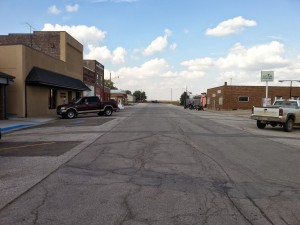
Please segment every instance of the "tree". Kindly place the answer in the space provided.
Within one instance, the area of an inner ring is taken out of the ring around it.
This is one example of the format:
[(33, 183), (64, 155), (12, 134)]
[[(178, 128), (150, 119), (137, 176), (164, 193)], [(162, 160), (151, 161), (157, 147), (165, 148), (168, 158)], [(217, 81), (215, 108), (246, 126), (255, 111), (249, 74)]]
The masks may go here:
[(118, 89), (115, 85), (114, 87), (114, 82), (108, 79), (104, 79), (104, 86), (105, 86), (113, 90), (117, 90)]
[(146, 93), (139, 90), (136, 91), (132, 94), (135, 96), (136, 100), (136, 102), (142, 102), (146, 100), (147, 98), (146, 94), (144, 94)]
[(126, 92), (125, 90), (126, 94), (130, 94), (131, 95), (132, 94), (130, 90), (126, 90)]
[(189, 99), (189, 95), (187, 95), (187, 92), (183, 92), (183, 93), (180, 98), (180, 105), (185, 106), (186, 104), (186, 100)]

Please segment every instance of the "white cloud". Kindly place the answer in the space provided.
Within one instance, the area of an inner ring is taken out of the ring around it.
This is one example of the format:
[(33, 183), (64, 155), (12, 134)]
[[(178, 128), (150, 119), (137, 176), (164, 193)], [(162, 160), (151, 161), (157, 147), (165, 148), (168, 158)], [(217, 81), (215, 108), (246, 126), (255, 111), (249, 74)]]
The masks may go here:
[(253, 46), (248, 48), (238, 43), (233, 46), (224, 57), (214, 58), (207, 57), (190, 60), (182, 62), (181, 65), (187, 68), (179, 74), (183, 74), (185, 78), (189, 80), (204, 77), (202, 76), (207, 76), (206, 80), (209, 79), (210, 75), (217, 75), (214, 84), (210, 83), (210, 87), (216, 86), (224, 83), (225, 81), (229, 83), (231, 82), (236, 85), (238, 84), (249, 85), (261, 85), (260, 78), (260, 71), (265, 70), (273, 70), (281, 79), (288, 78), (293, 79), (295, 75), (300, 73), (300, 57), (293, 62), (285, 57), (285, 51), (284, 46), (281, 42), (273, 41), (269, 43)]
[(218, 57), (214, 58), (210, 57), (197, 58), (184, 61), (180, 64), (183, 66), (183, 70), (173, 70), (166, 60), (161, 58), (153, 59), (136, 67), (125, 67), (120, 69), (115, 73), (122, 75), (122, 79), (118, 80), (117, 87), (127, 89), (134, 91), (143, 88), (150, 99), (170, 99), (172, 93), (174, 100), (183, 93), (185, 87), (194, 94), (199, 94), (206, 91), (209, 88), (222, 85), (226, 82), (233, 85), (264, 85), (260, 81), (260, 74), (261, 70), (274, 70), (275, 74), (275, 81), (271, 85), (285, 85), (277, 82), (278, 79), (297, 79), (300, 73), (300, 55), (292, 60), (286, 58), (285, 53), (285, 47), (281, 42), (273, 41), (268, 43), (247, 47), (238, 42), (222, 57)]
[(56, 5), (53, 5), (49, 7), (48, 10), (49, 13), (52, 14), (56, 15), (60, 13), (62, 11), (58, 9)]
[(245, 27), (249, 27), (256, 26), (256, 22), (252, 20), (247, 20), (240, 16), (239, 17), (235, 17), (235, 18), (224, 21), (217, 25), (217, 27), (213, 28), (208, 28), (206, 31), (206, 35), (217, 36), (225, 36), (238, 33), (242, 31), (244, 28)]
[(249, 48), (247, 48), (239, 43), (235, 44), (235, 46), (231, 49), (226, 57), (222, 57), (218, 59), (216, 63), (220, 68), (224, 69), (229, 68), (233, 68), (249, 70), (258, 70), (266, 68), (270, 68), (283, 67), (288, 65), (288, 61), (284, 55), (284, 45), (276, 41), (272, 41), (271, 43), (267, 44), (259, 45)]
[(112, 73), (117, 74), (121, 78), (116, 80), (116, 86), (121, 89), (128, 89), (132, 91), (143, 89), (146, 93), (149, 100), (154, 99), (171, 99), (171, 91), (174, 99), (178, 99), (181, 93), (185, 90), (185, 86), (189, 86), (189, 91), (192, 91), (196, 94), (201, 91), (196, 91), (199, 87), (199, 81), (207, 74), (202, 71), (187, 71), (189, 70), (179, 71), (173, 70), (165, 59), (161, 58), (154, 58), (144, 63), (139, 66), (133, 67), (124, 67)]
[(120, 64), (125, 62), (125, 57), (127, 54), (126, 50), (124, 48), (120, 47), (116, 48), (113, 52), (110, 51), (107, 46), (101, 46), (88, 45), (88, 53), (84, 55), (84, 58), (87, 59), (94, 59), (102, 63), (106, 62), (110, 62), (114, 64)]
[(81, 43), (83, 44), (85, 53), (83, 58), (90, 59), (94, 59), (102, 63), (106, 62), (110, 62), (114, 64), (119, 64), (125, 62), (125, 57), (127, 54), (126, 50), (122, 47), (117, 47), (112, 53), (107, 46), (100, 46), (100, 42), (105, 38), (106, 34), (107, 33), (93, 26), (89, 27), (84, 25), (72, 26), (63, 26), (58, 24), (54, 25), (50, 24), (45, 24), (42, 30), (45, 31), (65, 31), (69, 33), (73, 37)]
[(165, 59), (154, 58), (142, 64), (141, 66), (137, 67), (128, 67), (120, 68), (117, 73), (117, 74), (121, 74), (127, 78), (139, 79), (143, 79), (151, 77), (158, 77), (164, 73), (168, 72), (169, 66)]
[(85, 54), (84, 58), (89, 59), (94, 59), (100, 62), (104, 61), (108, 61), (108, 60), (112, 59), (112, 54), (110, 50), (109, 50), (107, 46), (101, 46), (88, 45), (88, 52), (89, 53)]
[(178, 72), (170, 71), (168, 71), (160, 75), (160, 77), (167, 78), (174, 78), (179, 76)]
[(288, 66), (290, 62), (286, 58), (284, 54), (285, 53), (283, 44), (277, 41), (273, 41), (267, 44), (258, 45), (248, 48), (238, 43), (231, 48), (226, 56), (218, 58), (212, 58), (208, 57), (195, 59), (181, 62), (181, 65), (186, 67), (190, 71), (206, 71), (210, 69), (229, 70), (238, 70), (251, 71), (284, 67)]
[(69, 26), (65, 25), (65, 26), (57, 24), (56, 25), (48, 24), (44, 24), (43, 31), (65, 31), (67, 32), (77, 40), (81, 43), (86, 46), (90, 44), (96, 45), (105, 38), (106, 34), (106, 32), (100, 30), (93, 26), (89, 27), (84, 25), (73, 26)]
[(198, 79), (204, 77), (206, 73), (203, 71), (182, 71), (181, 70), (180, 75), (183, 79), (184, 80), (193, 80)]
[(177, 44), (176, 43), (172, 43), (174, 44), (170, 45), (170, 47), (168, 47), (172, 50), (175, 50), (177, 48)]
[[(300, 55), (299, 55), (292, 59), (291, 58), (289, 65), (285, 67), (276, 68), (274, 77), (280, 79), (292, 79), (299, 80), (300, 70)], [(295, 85), (299, 84), (298, 85), (299, 87), (300, 83), (296, 82)], [(294, 83), (293, 85), (294, 87)]]
[(143, 53), (147, 56), (147, 55), (151, 55), (155, 53), (155, 52), (159, 52), (164, 50), (168, 45), (168, 38), (171, 34), (171, 31), (167, 29), (166, 28), (164, 36), (160, 36), (158, 37), (154, 40), (151, 43), (148, 47), (146, 47)]
[(67, 12), (77, 12), (79, 9), (79, 5), (77, 4), (73, 5), (66, 5), (65, 8)]
[(193, 71), (200, 71), (205, 70), (214, 66), (215, 66), (215, 63), (213, 59), (208, 57), (204, 57), (206, 58), (203, 58), (192, 60), (182, 62), (181, 65), (188, 67), (188, 70)]
[(254, 78), (255, 80), (257, 76), (261, 75), (255, 71), (254, 72), (244, 71), (226, 71), (220, 73), (216, 80), (222, 83), (226, 81), (227, 81), (229, 85), (233, 85), (237, 83), (242, 83), (248, 80), (251, 80), (252, 77), (252, 79)]
[(112, 58), (113, 63), (120, 64), (125, 62), (125, 57), (127, 54), (126, 50), (122, 47), (119, 47), (117, 48), (113, 51)]
[[(294, 57), (293, 61), (287, 59), (285, 55), (285, 47), (283, 43), (276, 41), (248, 47), (238, 43), (234, 45), (221, 57), (206, 57), (187, 60), (181, 63), (182, 69), (175, 69), (169, 65), (167, 60), (162, 58), (154, 58), (148, 61), (135, 66), (119, 67), (113, 74), (117, 75), (121, 78), (114, 80), (117, 87), (134, 91), (143, 88), (144, 91), (149, 91), (149, 99), (166, 99), (165, 95), (170, 95), (170, 89), (173, 88), (173, 97), (176, 93), (181, 94), (183, 91), (181, 87), (187, 86), (189, 90), (194, 93), (198, 93), (214, 86), (222, 85), (226, 80), (229, 84), (231, 79), (233, 84), (251, 84), (260, 83), (260, 70), (275, 70), (275, 79), (279, 73), (281, 78), (292, 79), (295, 74), (300, 74), (300, 57)], [(94, 27), (82, 26), (68, 26), (45, 24), (43, 30), (67, 31), (72, 36), (83, 44), (85, 49), (84, 58), (97, 60), (111, 70), (109, 63), (116, 64), (120, 64), (126, 62), (127, 52), (123, 47), (118, 47), (113, 50), (106, 46), (102, 46), (101, 43), (106, 37), (106, 32)], [(168, 44), (168, 40), (171, 34), (171, 30), (165, 30), (164, 35), (157, 38), (147, 47), (149, 55), (167, 48), (176, 50), (177, 44)], [(132, 49), (132, 52), (141, 56), (141, 50)], [(139, 58), (131, 61), (139, 62), (143, 59)]]

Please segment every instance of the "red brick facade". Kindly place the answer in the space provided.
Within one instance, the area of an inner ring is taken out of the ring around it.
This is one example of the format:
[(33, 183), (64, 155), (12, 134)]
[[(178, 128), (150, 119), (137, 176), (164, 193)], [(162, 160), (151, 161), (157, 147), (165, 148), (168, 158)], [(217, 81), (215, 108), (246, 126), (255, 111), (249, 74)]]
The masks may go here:
[(104, 66), (100, 63), (95, 60), (83, 60), (83, 82), (88, 85), (92, 85), (94, 87), (94, 91), (93, 95), (97, 95), (102, 99), (100, 100), (106, 101), (110, 99), (109, 93), (106, 93), (106, 90), (104, 86)]
[[(207, 108), (214, 110), (227, 110), (246, 109), (250, 109), (254, 106), (262, 106), (262, 99), (266, 97), (266, 86), (237, 86), (229, 85), (225, 82), (224, 86), (215, 87), (207, 90)], [(290, 90), (292, 98), (296, 99), (300, 98), (300, 87), (292, 87), (292, 90), (290, 87), (268, 86), (268, 98), (272, 98), (271, 99), (272, 104), (276, 98), (289, 99), (290, 95)]]

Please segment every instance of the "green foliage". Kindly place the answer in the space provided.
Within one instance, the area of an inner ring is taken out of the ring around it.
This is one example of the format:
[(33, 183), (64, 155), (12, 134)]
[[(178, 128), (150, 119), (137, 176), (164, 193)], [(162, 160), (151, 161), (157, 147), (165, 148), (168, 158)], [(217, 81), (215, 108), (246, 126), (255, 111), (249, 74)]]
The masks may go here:
[(180, 105), (185, 106), (186, 104), (186, 99), (189, 99), (189, 95), (187, 95), (187, 92), (183, 92), (180, 98)]
[(139, 90), (136, 91), (132, 94), (135, 96), (136, 100), (136, 102), (142, 102), (146, 100), (147, 98), (146, 94), (144, 94), (146, 93)]
[(104, 79), (104, 86), (105, 86), (111, 89), (112, 90), (117, 90), (118, 89), (115, 85), (114, 87), (114, 82), (108, 79)]

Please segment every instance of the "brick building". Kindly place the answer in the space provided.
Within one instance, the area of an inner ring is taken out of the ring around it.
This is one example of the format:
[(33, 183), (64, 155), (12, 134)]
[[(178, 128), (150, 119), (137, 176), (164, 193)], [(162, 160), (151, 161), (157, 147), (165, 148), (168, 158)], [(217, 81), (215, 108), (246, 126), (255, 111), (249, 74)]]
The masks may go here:
[[(207, 90), (207, 108), (214, 110), (227, 110), (246, 109), (250, 109), (254, 106), (262, 106), (263, 100), (266, 96), (266, 86), (245, 86), (227, 85), (226, 81), (223, 86), (212, 88)], [(270, 98), (272, 103), (277, 99), (283, 98), (284, 99), (290, 99), (290, 92), (293, 99), (300, 99), (300, 87), (294, 87), (268, 86), (268, 98)]]
[(110, 89), (105, 88), (104, 83), (104, 67), (102, 64), (95, 60), (83, 60), (83, 82), (92, 90), (90, 91), (85, 91), (84, 94), (85, 96), (94, 95), (98, 96), (101, 100), (106, 101), (110, 99)]

